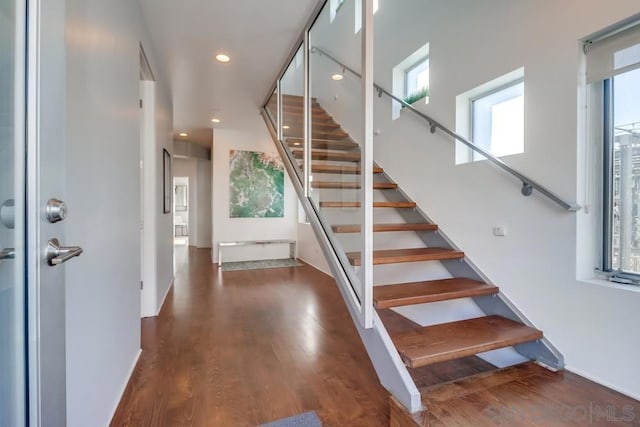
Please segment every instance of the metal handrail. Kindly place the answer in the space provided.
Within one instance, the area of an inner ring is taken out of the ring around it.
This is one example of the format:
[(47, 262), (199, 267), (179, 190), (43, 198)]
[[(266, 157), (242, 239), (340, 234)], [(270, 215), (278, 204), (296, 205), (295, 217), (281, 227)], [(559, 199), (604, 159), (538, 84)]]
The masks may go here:
[[(380, 97), (383, 93), (429, 123), (431, 133), (435, 133), (438, 129), (465, 145), (474, 151), (481, 154), (492, 163), (508, 173), (514, 176), (522, 182), (522, 186), (521, 193), (525, 196), (530, 196), (535, 189), (540, 193), (548, 198), (568, 211), (576, 212), (580, 210), (581, 206), (575, 203), (571, 203), (564, 200), (559, 196), (542, 185), (530, 178), (513, 169), (501, 160), (490, 153), (474, 144), (473, 142), (451, 130), (431, 117), (419, 111), (410, 104), (399, 98), (377, 84), (373, 84)], [(349, 72), (359, 78), (361, 78), (360, 74), (343, 63), (322, 49), (315, 46), (311, 48), (311, 54), (316, 52), (326, 57), (338, 65), (344, 70)]]

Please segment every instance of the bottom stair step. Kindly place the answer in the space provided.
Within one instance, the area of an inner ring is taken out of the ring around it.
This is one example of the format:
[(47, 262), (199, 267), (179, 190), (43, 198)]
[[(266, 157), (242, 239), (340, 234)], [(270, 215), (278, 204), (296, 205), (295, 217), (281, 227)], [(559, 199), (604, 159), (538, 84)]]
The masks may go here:
[(494, 388), (503, 386), (509, 383), (525, 380), (530, 377), (535, 376), (540, 376), (548, 378), (552, 378), (556, 374), (538, 365), (534, 362), (526, 362), (526, 363), (479, 373), (468, 377), (426, 387), (420, 389), (423, 401), (430, 403), (442, 402), (476, 393), (482, 393)]
[(408, 367), (415, 368), (435, 363), (459, 358), (540, 339), (544, 336), (541, 331), (496, 315), (424, 327), (420, 329), (392, 336), (393, 341), (398, 351)]

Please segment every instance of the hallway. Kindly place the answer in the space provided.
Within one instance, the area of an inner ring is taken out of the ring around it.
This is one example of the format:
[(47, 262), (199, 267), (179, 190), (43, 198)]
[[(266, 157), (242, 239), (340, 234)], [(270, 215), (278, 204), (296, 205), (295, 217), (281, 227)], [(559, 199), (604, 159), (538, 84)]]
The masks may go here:
[(335, 284), (331, 278), (309, 266), (287, 269), (258, 270), (220, 273), (209, 261), (209, 251), (190, 248), (188, 260), (177, 273), (176, 281), (159, 316), (142, 320), (142, 354), (111, 425), (116, 426), (254, 426), (315, 409), (325, 426), (382, 426), (388, 423), (388, 394), (379, 383)]

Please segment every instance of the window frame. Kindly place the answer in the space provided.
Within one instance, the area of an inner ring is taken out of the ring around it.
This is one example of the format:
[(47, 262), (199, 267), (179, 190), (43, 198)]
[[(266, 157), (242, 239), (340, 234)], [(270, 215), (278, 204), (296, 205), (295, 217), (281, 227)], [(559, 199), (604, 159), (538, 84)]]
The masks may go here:
[[(524, 86), (525, 80), (524, 76), (505, 83), (486, 91), (477, 94), (477, 95), (468, 98), (469, 118), (469, 129), (470, 141), (475, 145), (490, 153), (495, 157), (502, 157), (504, 156), (520, 154), (524, 152), (524, 146), (522, 152), (503, 155), (498, 156), (491, 152), (491, 141), (489, 141), (489, 147), (484, 147), (476, 143), (476, 135), (474, 135), (475, 123), (476, 120), (474, 112), (474, 105), (476, 101), (483, 99), (500, 92), (509, 89), (518, 85), (523, 84), (522, 96), (524, 100), (525, 90)], [(471, 157), (470, 161), (472, 162), (485, 159), (483, 155), (470, 148), (471, 152)], [(523, 139), (524, 137), (524, 126), (523, 128)], [(515, 99), (516, 97), (508, 99)]]
[[(421, 66), (426, 62), (428, 63), (426, 69), (430, 71), (430, 54), (417, 61), (411, 66), (404, 70), (404, 93), (403, 98), (407, 98), (412, 94), (409, 90), (409, 74), (413, 71)], [(427, 90), (429, 90), (429, 85), (427, 85)], [(417, 78), (417, 73), (416, 76)], [(417, 88), (417, 83), (416, 86)], [(425, 98), (420, 98), (423, 99)]]
[(640, 284), (640, 273), (636, 273), (613, 268), (613, 240), (614, 231), (613, 186), (615, 182), (613, 175), (615, 166), (614, 161), (615, 128), (614, 99), (614, 75), (602, 81), (602, 174), (602, 228), (601, 267), (597, 271), (607, 277), (608, 281), (638, 286)]
[(603, 93), (603, 112), (602, 116), (603, 134), (603, 156), (602, 165), (603, 169), (602, 216), (602, 271), (608, 274), (613, 273), (612, 266), (612, 254), (613, 246), (611, 240), (613, 233), (613, 194), (612, 189), (613, 181), (612, 177), (613, 167), (613, 78), (608, 78), (603, 81), (602, 91)]

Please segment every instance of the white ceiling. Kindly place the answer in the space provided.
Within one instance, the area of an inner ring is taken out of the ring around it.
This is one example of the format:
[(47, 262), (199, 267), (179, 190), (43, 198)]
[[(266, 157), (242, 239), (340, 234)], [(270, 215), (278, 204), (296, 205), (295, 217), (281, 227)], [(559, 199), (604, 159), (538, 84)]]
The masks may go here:
[[(316, 5), (317, 0), (140, 0), (145, 24), (161, 69), (153, 73), (167, 79), (173, 102), (175, 133), (186, 132), (190, 134), (189, 140), (203, 144), (211, 144), (211, 127), (231, 129), (241, 129), (248, 119), (255, 119), (262, 101), (303, 26)], [(215, 54), (226, 52), (231, 58), (231, 62), (222, 65), (215, 60)], [(212, 117), (217, 117), (223, 122), (215, 125), (211, 122)]]

